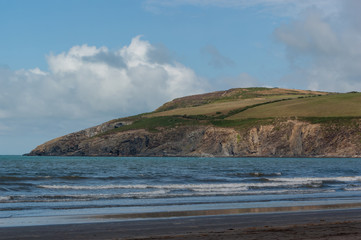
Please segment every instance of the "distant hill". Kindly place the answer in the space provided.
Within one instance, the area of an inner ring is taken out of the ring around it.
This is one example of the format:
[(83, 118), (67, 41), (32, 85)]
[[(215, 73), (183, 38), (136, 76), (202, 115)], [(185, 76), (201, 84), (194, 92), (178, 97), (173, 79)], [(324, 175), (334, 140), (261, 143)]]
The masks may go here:
[(106, 156), (230, 156), (239, 157), (243, 156), (312, 157), (356, 157), (361, 156), (361, 93), (356, 92), (348, 93), (333, 93), (290, 89), (272, 88), (237, 88), (228, 90), (177, 98), (164, 104), (153, 112), (112, 120), (103, 124), (52, 140), (39, 146), (27, 155)]

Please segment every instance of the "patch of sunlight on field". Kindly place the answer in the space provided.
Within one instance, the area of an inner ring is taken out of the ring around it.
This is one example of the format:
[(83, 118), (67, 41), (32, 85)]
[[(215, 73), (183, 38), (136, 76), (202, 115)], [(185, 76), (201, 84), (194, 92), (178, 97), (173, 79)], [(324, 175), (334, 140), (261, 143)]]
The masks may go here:
[(222, 102), (213, 103), (195, 107), (180, 108), (166, 111), (165, 112), (161, 112), (153, 113), (146, 115), (146, 117), (167, 116), (178, 115), (210, 115), (215, 114), (219, 112), (225, 113), (231, 110), (238, 108), (240, 108), (252, 105), (269, 101), (268, 99), (262, 98), (259, 98), (255, 99), (248, 99), (232, 101)]
[(195, 107), (179, 108), (166, 111), (162, 112), (152, 113), (145, 116), (148, 117), (164, 116), (181, 115), (214, 115), (218, 113), (224, 114), (232, 110), (249, 106), (270, 101), (293, 98), (304, 97), (305, 95), (277, 95), (275, 96), (267, 96), (260, 98), (242, 99), (234, 100), (230, 101), (230, 100), (224, 101), (226, 100), (221, 100), (216, 102)]
[(273, 103), (268, 104), (248, 109), (245, 111), (234, 115), (226, 119), (232, 120), (246, 118), (257, 118), (280, 117), (291, 117), (295, 116), (304, 117), (311, 117), (315, 116), (322, 117), (333, 117), (356, 116), (361, 116), (361, 93), (347, 93), (343, 94), (335, 94), (331, 95), (297, 99)]

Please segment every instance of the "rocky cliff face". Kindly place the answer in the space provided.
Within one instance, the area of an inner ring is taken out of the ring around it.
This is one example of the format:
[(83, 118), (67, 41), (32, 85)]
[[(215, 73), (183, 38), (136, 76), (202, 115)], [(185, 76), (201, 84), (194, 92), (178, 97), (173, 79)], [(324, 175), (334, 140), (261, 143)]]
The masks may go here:
[(125, 122), (110, 122), (91, 128), (55, 139), (39, 146), (27, 155), (89, 156), (209, 156), (220, 157), (229, 156), (238, 157), (247, 156), (286, 157), (361, 157), (361, 135), (360, 120), (356, 120), (353, 124), (346, 125), (334, 124), (312, 124), (308, 122), (293, 120), (285, 120), (270, 124), (251, 127), (241, 130), (211, 126), (183, 126), (161, 129), (151, 132), (142, 129), (123, 131), (108, 131), (115, 128), (119, 128), (129, 123)]

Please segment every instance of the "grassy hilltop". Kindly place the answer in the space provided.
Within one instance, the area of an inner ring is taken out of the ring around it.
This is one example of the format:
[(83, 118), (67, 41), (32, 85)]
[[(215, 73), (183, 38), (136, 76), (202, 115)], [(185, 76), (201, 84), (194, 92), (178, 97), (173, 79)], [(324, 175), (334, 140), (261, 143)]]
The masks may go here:
[(157, 129), (185, 125), (211, 125), (223, 127), (233, 127), (237, 128), (260, 123), (269, 122), (275, 119), (284, 118), (300, 119), (313, 122), (324, 121), (340, 121), (361, 116), (361, 93), (356, 92), (348, 93), (334, 93), (300, 90), (295, 90), (275, 88), (241, 88), (190, 96), (176, 99), (166, 103), (153, 112), (139, 115), (122, 119), (117, 119), (112, 121), (127, 120), (133, 123), (111, 131), (123, 131), (143, 128), (152, 131), (157, 131)]

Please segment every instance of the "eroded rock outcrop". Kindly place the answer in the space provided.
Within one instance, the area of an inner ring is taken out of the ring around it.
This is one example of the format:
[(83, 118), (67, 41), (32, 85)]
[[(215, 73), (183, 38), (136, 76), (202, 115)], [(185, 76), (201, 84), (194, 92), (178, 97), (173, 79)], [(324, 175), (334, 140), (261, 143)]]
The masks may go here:
[[(231, 156), (235, 157), (250, 156), (281, 157), (361, 157), (361, 132), (359, 120), (355, 120), (355, 124), (350, 125), (330, 124), (313, 124), (308, 122), (296, 120), (282, 120), (270, 124), (255, 126), (240, 130), (232, 128), (223, 128), (212, 126), (182, 126), (160, 129), (151, 132), (144, 129), (121, 131), (121, 127), (130, 123), (110, 122), (52, 140), (37, 147), (28, 155), (90, 156), (203, 156), (226, 157)], [(119, 127), (120, 131), (108, 131)]]

